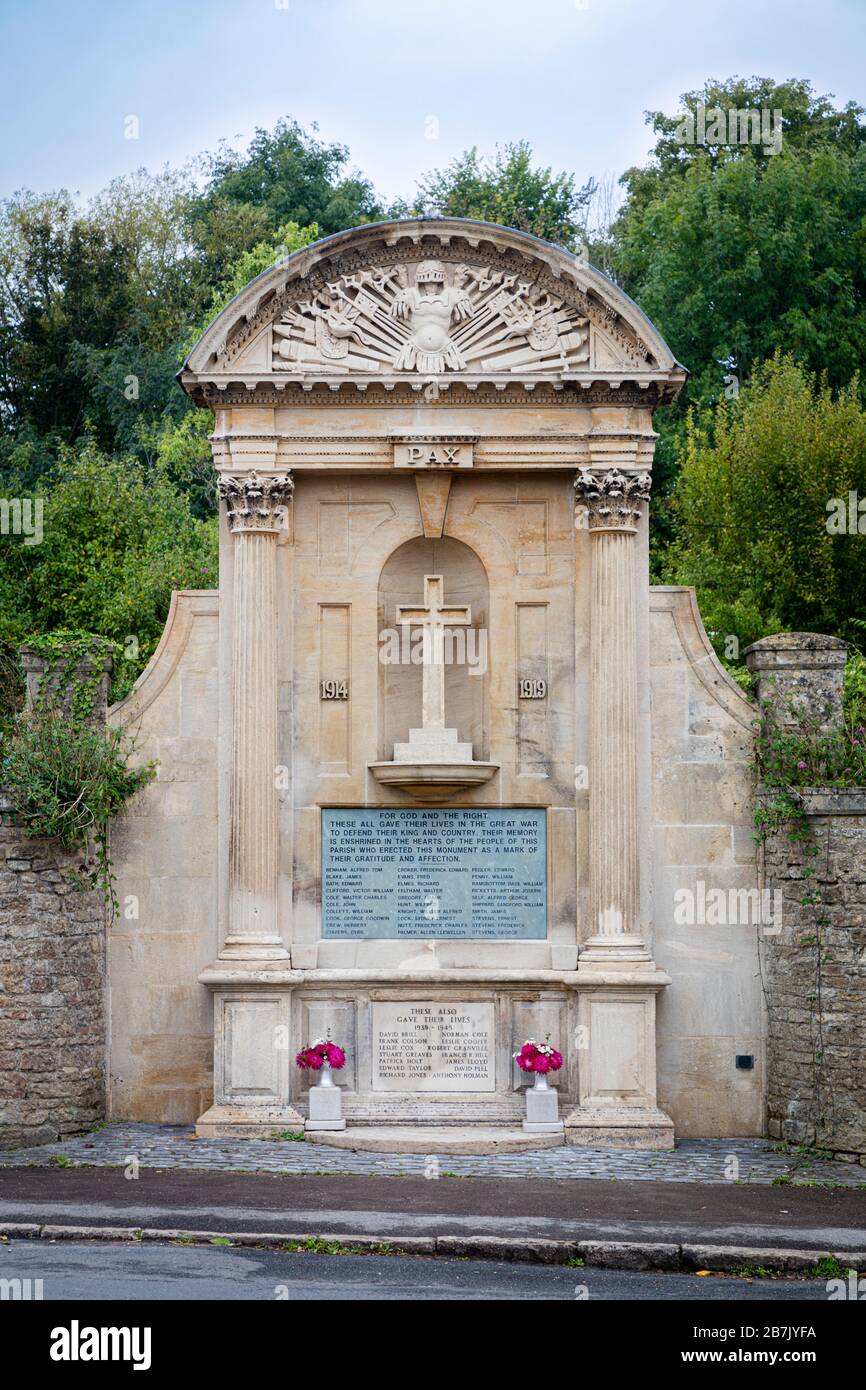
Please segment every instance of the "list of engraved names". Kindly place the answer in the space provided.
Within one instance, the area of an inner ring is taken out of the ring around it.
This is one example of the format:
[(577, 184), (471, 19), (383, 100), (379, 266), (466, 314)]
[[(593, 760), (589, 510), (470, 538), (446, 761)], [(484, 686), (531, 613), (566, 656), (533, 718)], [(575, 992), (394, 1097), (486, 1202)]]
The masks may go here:
[(327, 938), (545, 939), (546, 935), (546, 813), (539, 809), (397, 809), (327, 808), (322, 811), (322, 935)]
[(383, 1091), (437, 1091), (482, 1092), (495, 1090), (494, 1053), (494, 1004), (486, 1002), (413, 1002), (375, 1002), (372, 1006), (372, 1037), (373, 1089)]

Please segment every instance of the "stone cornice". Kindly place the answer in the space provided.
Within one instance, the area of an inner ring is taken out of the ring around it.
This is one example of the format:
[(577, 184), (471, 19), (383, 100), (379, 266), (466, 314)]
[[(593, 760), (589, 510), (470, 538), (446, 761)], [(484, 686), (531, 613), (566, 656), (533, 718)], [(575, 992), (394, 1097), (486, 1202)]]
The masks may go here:
[(198, 405), (215, 411), (228, 406), (317, 406), (355, 408), (366, 406), (418, 406), (420, 395), (426, 407), (473, 408), (480, 406), (511, 406), (523, 404), (582, 407), (597, 405), (637, 406), (652, 410), (658, 406), (672, 403), (686, 377), (685, 373), (665, 375), (624, 373), (599, 374), (596, 370), (580, 379), (570, 378), (555, 382), (536, 378), (453, 378), (449, 381), (406, 380), (393, 378), (324, 380), (320, 377), (275, 381), (271, 376), (216, 374), (194, 380), (181, 374), (183, 384)]
[(528, 986), (550, 984), (587, 992), (597, 989), (636, 989), (657, 992), (671, 984), (671, 976), (659, 967), (607, 970), (602, 966), (577, 970), (478, 968), (445, 968), (433, 970), (414, 970), (403, 980), (396, 979), (394, 970), (371, 968), (362, 969), (340, 968), (299, 969), (278, 962), (238, 965), (219, 959), (207, 966), (198, 976), (199, 982), (212, 988), (233, 987), (265, 988), (277, 984), (329, 988), (354, 985), (389, 986), (398, 994), (409, 986), (447, 986), (478, 991), (478, 998), (488, 998), (491, 986), (505, 990), (525, 991)]

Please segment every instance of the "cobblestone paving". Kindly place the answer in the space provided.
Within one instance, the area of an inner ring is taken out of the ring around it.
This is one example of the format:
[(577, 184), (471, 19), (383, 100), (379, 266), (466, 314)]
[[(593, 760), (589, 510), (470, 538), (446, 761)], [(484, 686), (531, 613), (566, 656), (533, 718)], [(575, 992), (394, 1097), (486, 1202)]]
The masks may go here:
[[(439, 1169), (457, 1176), (519, 1178), (651, 1180), (724, 1184), (736, 1179), (749, 1183), (769, 1184), (786, 1175), (796, 1182), (833, 1182), (851, 1186), (866, 1183), (866, 1169), (858, 1165), (835, 1163), (800, 1154), (774, 1151), (768, 1140), (756, 1139), (682, 1140), (671, 1154), (568, 1147), (489, 1156), (441, 1155)], [(290, 1141), (194, 1139), (192, 1127), (142, 1124), (115, 1124), (98, 1131), (54, 1144), (0, 1152), (0, 1166), (49, 1166), (62, 1156), (73, 1166), (119, 1166), (134, 1156), (142, 1167), (302, 1174), (423, 1175), (428, 1159), (425, 1155), (379, 1154), (336, 1149), (320, 1144)]]

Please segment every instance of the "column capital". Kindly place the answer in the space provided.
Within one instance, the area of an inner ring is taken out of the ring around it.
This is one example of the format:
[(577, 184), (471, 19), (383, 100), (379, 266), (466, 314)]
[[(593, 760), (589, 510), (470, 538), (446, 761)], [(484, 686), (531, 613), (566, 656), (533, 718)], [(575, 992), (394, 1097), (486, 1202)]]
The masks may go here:
[(651, 490), (651, 474), (647, 471), (624, 473), (616, 467), (607, 471), (581, 469), (574, 479), (576, 504), (587, 506), (590, 532), (613, 531), (635, 532), (643, 515)]
[(294, 490), (294, 482), (289, 472), (278, 475), (261, 475), (255, 469), (250, 471), (221, 477), (219, 481), (219, 495), (227, 504), (229, 528), (232, 533), (251, 532), (275, 532), (282, 529), (281, 510), (291, 504)]

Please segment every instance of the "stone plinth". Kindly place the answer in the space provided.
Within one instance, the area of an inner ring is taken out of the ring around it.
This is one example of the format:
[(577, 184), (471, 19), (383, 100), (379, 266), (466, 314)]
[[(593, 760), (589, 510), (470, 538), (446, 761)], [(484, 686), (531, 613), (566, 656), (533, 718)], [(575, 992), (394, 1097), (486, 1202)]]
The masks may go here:
[(747, 647), (744, 654), (747, 666), (757, 679), (757, 698), (766, 716), (783, 725), (795, 723), (801, 714), (827, 728), (839, 725), (842, 715), (842, 686), (849, 645), (840, 639), (822, 634), (797, 632), (777, 634), (763, 638)]
[(394, 747), (394, 762), (472, 763), (472, 744), (459, 741), (458, 731), (454, 728), (436, 727), (410, 728), (408, 741), (396, 743)]
[(670, 1118), (658, 1108), (638, 1108), (612, 1105), (603, 1107), (583, 1108), (567, 1118), (565, 1130), (567, 1144), (592, 1148), (613, 1149), (634, 1149), (668, 1151), (675, 1149), (674, 1127)]
[(104, 727), (114, 661), (112, 654), (100, 649), (100, 644), (95, 640), (93, 650), (77, 659), (70, 671), (69, 661), (61, 652), (51, 657), (24, 645), (20, 651), (21, 665), (25, 676), (27, 709), (46, 705), (66, 719), (72, 717), (83, 697), (85, 721), (98, 727)]
[(424, 727), (410, 729), (408, 741), (395, 743), (393, 761), (370, 763), (370, 771), (380, 784), (407, 792), (417, 800), (437, 803), (448, 800), (459, 791), (479, 787), (490, 780), (498, 770), (498, 764), (474, 761), (471, 743), (459, 741), (458, 731), (454, 728)]
[(526, 1118), (523, 1123), (524, 1132), (535, 1134), (554, 1133), (564, 1133), (564, 1125), (559, 1116), (558, 1093), (553, 1087), (539, 1088), (533, 1085), (526, 1092)]
[(346, 1121), (342, 1118), (340, 1089), (335, 1084), (327, 1085), (314, 1084), (310, 1086), (308, 1097), (308, 1117), (305, 1123), (305, 1130), (309, 1132), (334, 1131), (343, 1131), (346, 1127)]

